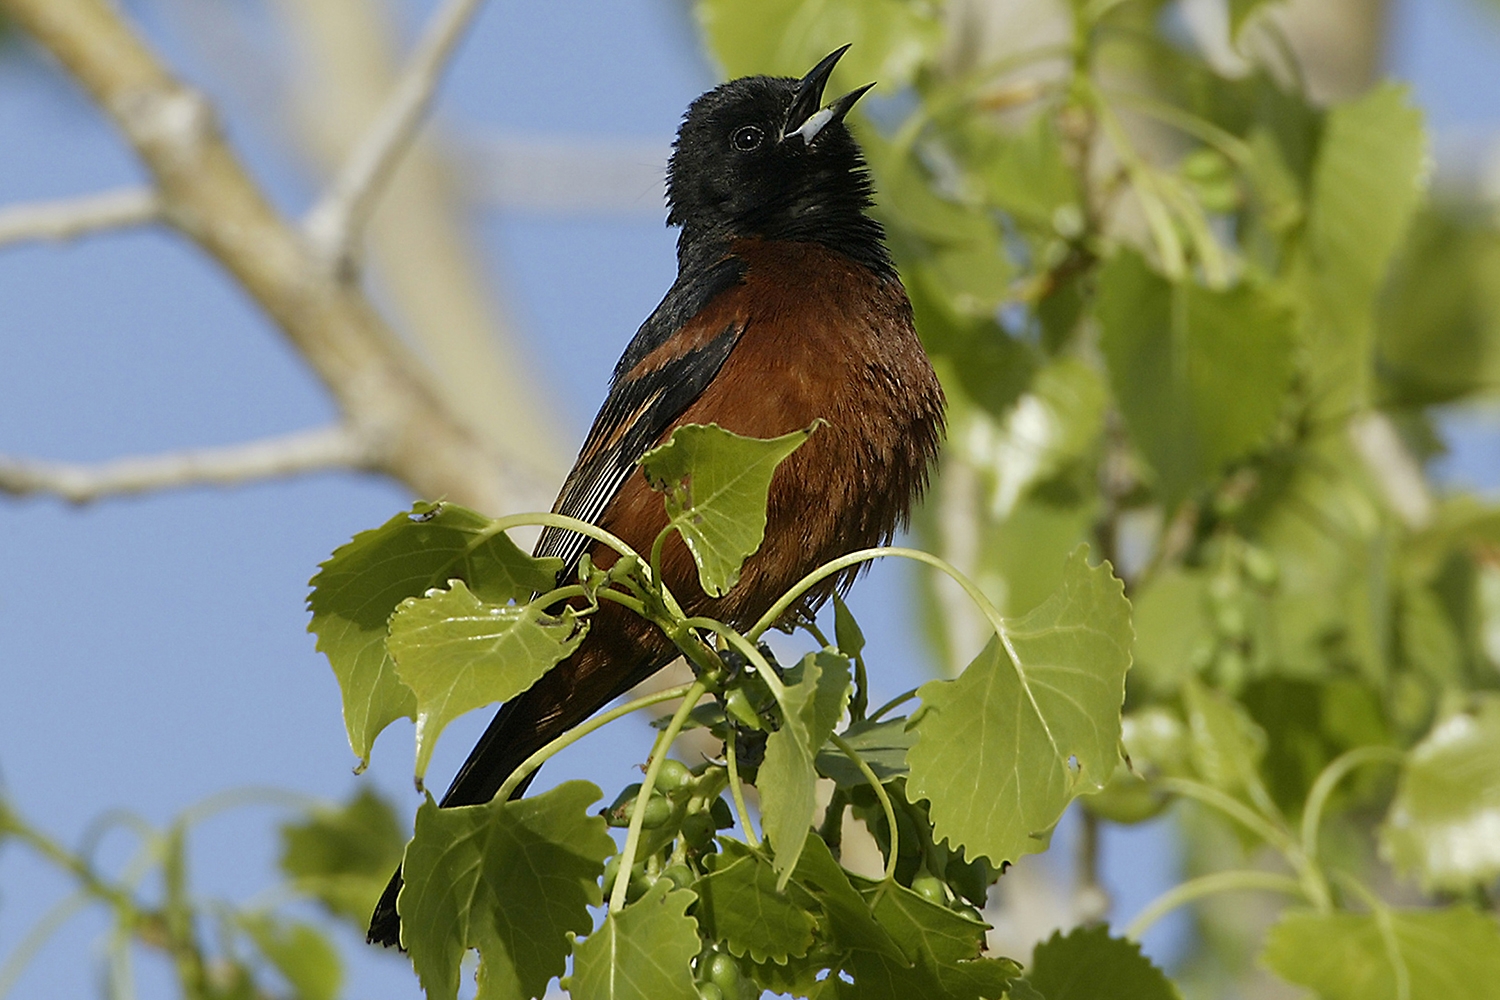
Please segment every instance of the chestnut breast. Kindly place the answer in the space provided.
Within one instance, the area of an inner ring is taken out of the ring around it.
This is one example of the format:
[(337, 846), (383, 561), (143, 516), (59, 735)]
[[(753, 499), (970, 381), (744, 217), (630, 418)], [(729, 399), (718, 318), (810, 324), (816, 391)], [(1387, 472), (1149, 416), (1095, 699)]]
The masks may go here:
[[(944, 397), (914, 329), (910, 305), (898, 279), (881, 277), (832, 250), (815, 243), (737, 240), (730, 251), (747, 265), (743, 283), (717, 296), (695, 319), (693, 332), (706, 339), (737, 323), (743, 332), (715, 379), (673, 424), (712, 422), (741, 435), (766, 438), (809, 427), (819, 417), (827, 423), (779, 467), (770, 486), (765, 543), (745, 564), (739, 585), (717, 601), (702, 594), (688, 549), (674, 536), (663, 550), (663, 577), (691, 613), (711, 615), (741, 627), (748, 624), (807, 571), (846, 552), (888, 541), (923, 490), (942, 435)], [(645, 552), (666, 520), (661, 500), (638, 471), (628, 479), (600, 525)], [(697, 345), (693, 337), (677, 337), (641, 361), (637, 370), (648, 370)], [(814, 603), (824, 600), (841, 581), (832, 579), (811, 596)], [(597, 550), (594, 558), (612, 561)]]

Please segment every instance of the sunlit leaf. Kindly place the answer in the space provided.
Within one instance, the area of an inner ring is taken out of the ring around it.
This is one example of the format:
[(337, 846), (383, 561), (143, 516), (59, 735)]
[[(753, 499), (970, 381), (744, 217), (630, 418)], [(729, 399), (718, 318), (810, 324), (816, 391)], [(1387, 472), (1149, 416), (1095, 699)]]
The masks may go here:
[[(1491, 1000), (1500, 981), (1500, 927), (1493, 918), (1465, 907), (1428, 910), (1398, 910), (1389, 912), (1389, 939), (1382, 929), (1382, 916), (1372, 914), (1295, 912), (1285, 915), (1270, 933), (1261, 960), (1285, 980), (1312, 989), (1321, 1000), (1395, 1000), (1403, 995), (1412, 1000)], [(1410, 992), (1403, 994), (1397, 984), (1404, 979)]]
[(1112, 1000), (1178, 1000), (1180, 994), (1164, 973), (1142, 954), (1137, 942), (1111, 937), (1106, 926), (1079, 927), (1066, 934), (1055, 932), (1050, 939), (1037, 945), (1027, 972), (1027, 983), (1049, 1000), (1097, 1000), (1106, 996)]
[(1102, 330), (1100, 345), (1108, 362), (1111, 382), (1133, 439), (1156, 471), (1166, 500), (1173, 504), (1235, 460), (1264, 443), (1276, 423), (1292, 383), (1294, 339), (1291, 314), (1260, 291), (1244, 285), (1220, 293), (1189, 282), (1173, 283), (1154, 273), (1137, 253), (1124, 249), (1100, 273), (1097, 313)]
[(767, 739), (766, 754), (757, 776), (765, 833), (775, 851), (774, 860), (779, 887), (784, 887), (795, 866), (816, 810), (815, 787), (818, 776), (813, 763), (842, 714), (849, 695), (850, 678), (848, 660), (836, 653), (824, 651), (807, 655), (796, 667), (788, 671), (783, 725)]
[(810, 832), (796, 869), (796, 883), (816, 897), (825, 914), (832, 943), (842, 950), (856, 949), (873, 952), (900, 963), (906, 963), (905, 954), (886, 928), (876, 920), (868, 902), (853, 886), (849, 875), (833, 857), (826, 843), (815, 833)]
[(455, 718), (477, 707), (513, 699), (579, 646), (585, 631), (571, 606), (554, 616), (535, 604), (494, 604), (481, 601), (461, 580), (453, 580), (449, 590), (435, 590), (402, 603), (391, 619), (387, 644), (400, 680), (414, 693), (417, 702), (416, 753), (415, 775), (420, 783), (442, 729)]
[(1427, 891), (1446, 890), (1457, 892), (1492, 883), (1500, 872), (1500, 697), (1488, 696), (1472, 710), (1456, 712), (1440, 720), (1429, 734), (1409, 752), (1397, 791), (1380, 834), (1384, 855), (1400, 870), (1418, 875)]
[(642, 898), (619, 913), (609, 913), (600, 928), (578, 945), (568, 994), (576, 1000), (698, 1000), (699, 995), (693, 981), (691, 962), (702, 946), (694, 920), (684, 914), (695, 898), (691, 892), (671, 889), (670, 879), (660, 879)]
[(1045, 848), (1051, 830), (1073, 797), (1102, 789), (1119, 763), (1120, 720), (1132, 638), (1128, 603), (1107, 562), (1091, 569), (1081, 548), (1067, 561), (1062, 588), (1028, 615), (1005, 624), (1004, 635), (992, 640), (957, 680), (930, 682), (919, 691), (923, 705), (912, 721), (919, 738), (908, 754), (908, 797), (928, 800), (936, 837), (963, 848), (969, 858), (985, 857), (996, 865)]
[(601, 904), (600, 880), (605, 860), (617, 850), (602, 818), (590, 815), (588, 806), (602, 797), (597, 786), (573, 780), (535, 797), (440, 810), (430, 798), (418, 811), (415, 837), (407, 849), (403, 866), (405, 885), (398, 900), (403, 939), (428, 998), (452, 1000), (458, 992), (460, 962), (468, 948), (480, 950), (480, 994), (511, 998), (542, 997), (551, 978), (562, 975), (569, 950), (568, 933), (586, 934), (593, 925), (587, 908)]
[(493, 532), (491, 519), (454, 504), (418, 503), (409, 514), (399, 514), (377, 529), (362, 532), (335, 551), (312, 580), (308, 604), (313, 616), (308, 629), (318, 635), (317, 648), (327, 655), (340, 684), (350, 745), (364, 767), (376, 736), (391, 722), (400, 717), (416, 717), (416, 698), (397, 676), (385, 646), (388, 620), (398, 604), (453, 579), (463, 579), (476, 594), (492, 603), (528, 599), (533, 592), (550, 589), (562, 562), (554, 559), (534, 559), (520, 551), (503, 533)]
[(714, 425), (685, 425), (677, 428), (669, 441), (641, 457), (641, 468), (654, 489), (664, 493), (671, 525), (679, 531), (698, 567), (703, 588), (710, 596), (721, 596), (737, 583), (742, 562), (758, 549), (764, 536), (768, 490), (777, 466), (818, 429), (818, 423), (807, 429), (764, 440), (739, 436)]
[(334, 913), (352, 922), (362, 931), (394, 868), (398, 865), (407, 839), (390, 805), (367, 787), (344, 807), (314, 809), (304, 821), (282, 825), (280, 867), (298, 891), (316, 899)]
[(722, 943), (736, 956), (747, 956), (754, 961), (785, 963), (788, 958), (805, 955), (813, 941), (813, 916), (797, 900), (778, 888), (776, 871), (764, 859), (752, 854), (720, 866), (696, 881), (693, 887), (699, 898), (696, 916), (706, 935)]
[(855, 982), (840, 984), (838, 996), (851, 1000), (971, 1000), (1001, 996), (1011, 980), (1019, 974), (1019, 966), (1007, 959), (981, 957), (987, 925), (966, 915), (930, 901), (905, 886), (856, 880), (879, 922), (904, 953), (904, 961), (897, 961), (882, 952), (855, 950), (849, 969)]

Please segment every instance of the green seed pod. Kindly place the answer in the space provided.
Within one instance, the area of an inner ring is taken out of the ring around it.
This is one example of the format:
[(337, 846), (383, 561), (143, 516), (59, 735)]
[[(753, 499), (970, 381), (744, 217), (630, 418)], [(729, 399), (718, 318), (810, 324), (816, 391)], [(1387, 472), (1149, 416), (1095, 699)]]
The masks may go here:
[(912, 880), (911, 888), (926, 900), (941, 905), (947, 905), (949, 899), (945, 885), (941, 880), (925, 871)]
[(662, 876), (671, 880), (676, 887), (681, 889), (690, 888), (695, 880), (694, 873), (684, 864), (675, 864), (668, 867), (663, 871)]
[(633, 783), (620, 792), (616, 799), (607, 807), (600, 812), (609, 826), (622, 828), (628, 826), (630, 813), (641, 787), (641, 783)]
[(673, 813), (672, 803), (662, 795), (652, 795), (644, 808), (642, 827), (646, 829), (657, 829), (669, 821)]
[(662, 794), (675, 797), (691, 787), (695, 779), (690, 769), (681, 762), (671, 758), (663, 761), (656, 780), (655, 789)]
[(731, 955), (723, 952), (715, 952), (707, 963), (707, 981), (719, 988), (726, 997), (738, 997), (743, 977), (738, 964)]

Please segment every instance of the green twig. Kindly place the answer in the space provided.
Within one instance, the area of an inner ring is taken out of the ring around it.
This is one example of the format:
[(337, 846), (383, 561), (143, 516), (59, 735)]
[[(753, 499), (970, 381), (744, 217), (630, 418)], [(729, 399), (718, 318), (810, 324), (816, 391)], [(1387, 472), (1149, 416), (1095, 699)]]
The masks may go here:
[(895, 810), (882, 784), (871, 768), (851, 745), (841, 736), (836, 733), (829, 736), (832, 741), (859, 769), (875, 793), (885, 813), (890, 830), (889, 852), (884, 879), (888, 883), (894, 882), (898, 857), (899, 835)]
[(1159, 896), (1144, 908), (1124, 930), (1126, 938), (1139, 940), (1154, 923), (1172, 910), (1205, 897), (1229, 891), (1253, 890), (1275, 892), (1305, 899), (1304, 887), (1297, 879), (1276, 873), (1247, 870), (1217, 872), (1202, 876), (1180, 884)]
[(888, 712), (917, 697), (919, 688), (913, 688), (892, 699), (878, 708), (868, 716), (868, 721), (873, 722), (877, 721)]
[(1302, 816), (1301, 833), (1302, 850), (1309, 859), (1317, 859), (1319, 834), (1323, 812), (1329, 797), (1339, 782), (1353, 770), (1365, 764), (1383, 762), (1401, 764), (1404, 760), (1404, 754), (1395, 748), (1382, 746), (1365, 746), (1353, 749), (1334, 759), (1321, 771), (1309, 792)]
[(695, 685), (685, 684), (640, 697), (595, 716), (550, 741), (523, 761), (501, 785), (495, 797), (502, 801), (506, 801), (522, 781), (551, 757), (566, 747), (616, 719), (640, 709), (689, 694)]
[(745, 836), (746, 842), (753, 848), (759, 849), (760, 839), (751, 822), (745, 802), (741, 780), (737, 768), (737, 756), (735, 742), (735, 733), (731, 731), (729, 740), (725, 742), (728, 781), (731, 795), (738, 819)]
[(1411, 1000), (1410, 971), (1403, 956), (1390, 907), (1382, 899), (1372, 892), (1357, 879), (1340, 871), (1334, 876), (1368, 906), (1374, 918), (1395, 977), (1396, 1000)]
[(79, 889), (54, 905), (27, 933), (0, 965), (0, 998), (7, 996), (31, 961), (53, 935), (94, 898), (87, 890)]
[(655, 743), (645, 776), (632, 811), (625, 844), (621, 854), (620, 864), (609, 902), (609, 911), (616, 915), (624, 908), (629, 880), (640, 838), (646, 809), (657, 778), (667, 753), (695, 705), (707, 690), (705, 683), (700, 680), (690, 685), (679, 708)]
[(1326, 912), (1332, 909), (1332, 900), (1326, 883), (1315, 862), (1304, 853), (1288, 831), (1221, 790), (1194, 780), (1168, 777), (1156, 779), (1154, 784), (1163, 791), (1194, 799), (1215, 809), (1238, 822), (1280, 852), (1296, 872), (1304, 896), (1321, 911)]

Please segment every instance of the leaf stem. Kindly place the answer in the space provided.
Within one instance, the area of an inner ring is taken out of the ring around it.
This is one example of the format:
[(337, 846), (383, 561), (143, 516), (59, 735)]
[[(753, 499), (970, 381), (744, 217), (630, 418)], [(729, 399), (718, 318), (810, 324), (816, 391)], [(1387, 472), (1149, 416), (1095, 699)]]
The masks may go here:
[[(517, 527), (530, 526), (556, 527), (572, 531), (604, 544), (620, 555), (641, 559), (640, 555), (627, 543), (615, 535), (591, 523), (571, 516), (553, 513), (525, 512), (492, 519), (485, 530), (478, 533), (471, 547), (496, 533)], [(659, 589), (663, 602), (674, 615), (682, 617), (681, 608), (662, 580), (651, 572), (651, 583)], [(649, 571), (651, 565), (643, 562)]]
[(887, 557), (905, 558), (931, 566), (951, 577), (966, 593), (990, 622), (998, 634), (1003, 628), (1003, 618), (985, 594), (966, 576), (945, 560), (921, 550), (903, 547), (884, 546), (859, 550), (824, 564), (805, 576), (779, 599), (745, 634), (751, 641), (755, 640), (783, 616), (789, 608), (809, 590), (823, 580), (860, 563)]
[(39, 953), (48, 940), (91, 901), (91, 895), (86, 889), (78, 889), (50, 908), (47, 912), (27, 933), (0, 965), (0, 999), (8, 995), (28, 965)]
[(695, 617), (682, 622), (688, 628), (699, 628), (709, 630), (722, 637), (738, 652), (747, 659), (762, 678), (778, 704), (786, 712), (786, 688), (769, 663), (752, 642), (736, 630), (716, 620), (703, 617)]
[(1282, 874), (1250, 870), (1232, 870), (1212, 873), (1181, 883), (1156, 898), (1141, 911), (1124, 930), (1126, 938), (1139, 940), (1153, 924), (1174, 909), (1208, 896), (1231, 891), (1256, 890), (1274, 892), (1296, 897), (1305, 897), (1304, 887), (1299, 880)]
[(646, 695), (595, 716), (555, 738), (524, 760), (500, 787), (495, 797), (502, 801), (508, 800), (516, 787), (530, 774), (549, 758), (568, 746), (614, 720), (643, 708), (687, 695), (694, 685), (685, 684)]
[(894, 808), (883, 785), (870, 767), (858, 753), (842, 736), (835, 733), (830, 735), (831, 740), (859, 769), (871, 787), (880, 802), (885, 813), (890, 830), (890, 846), (884, 879), (886, 883), (894, 882), (899, 852), (899, 837), (898, 826)]
[(1398, 765), (1404, 761), (1404, 754), (1395, 748), (1382, 746), (1356, 747), (1334, 759), (1321, 771), (1309, 792), (1303, 814), (1301, 828), (1302, 852), (1310, 859), (1315, 860), (1318, 852), (1318, 841), (1322, 817), (1328, 798), (1341, 780), (1356, 768), (1369, 763), (1389, 762)]
[(873, 722), (877, 721), (888, 712), (893, 710), (903, 704), (916, 698), (918, 694), (919, 688), (913, 688), (892, 699), (878, 708), (868, 716), (868, 721)]
[(707, 692), (706, 684), (700, 679), (688, 687), (681, 704), (668, 725), (656, 741), (645, 776), (633, 808), (620, 864), (609, 902), (610, 914), (618, 914), (625, 906), (627, 889), (636, 851), (639, 845), (646, 807), (667, 753), (697, 702)]
[(1217, 810), (1240, 823), (1279, 851), (1296, 872), (1303, 895), (1321, 911), (1328, 912), (1333, 906), (1328, 886), (1313, 860), (1303, 853), (1299, 845), (1285, 829), (1261, 815), (1223, 791), (1194, 780), (1178, 778), (1161, 778), (1156, 780), (1157, 786), (1166, 792), (1194, 799)]
[(1410, 972), (1401, 950), (1390, 908), (1384, 901), (1355, 878), (1347, 873), (1339, 872), (1334, 876), (1368, 906), (1375, 921), (1394, 973), (1397, 1000), (1410, 1000), (1411, 995)]
[(735, 739), (731, 732), (731, 738), (725, 742), (729, 787), (739, 822), (748, 844), (755, 849), (760, 848), (760, 839), (751, 822), (745, 802), (742, 785), (737, 766)]

